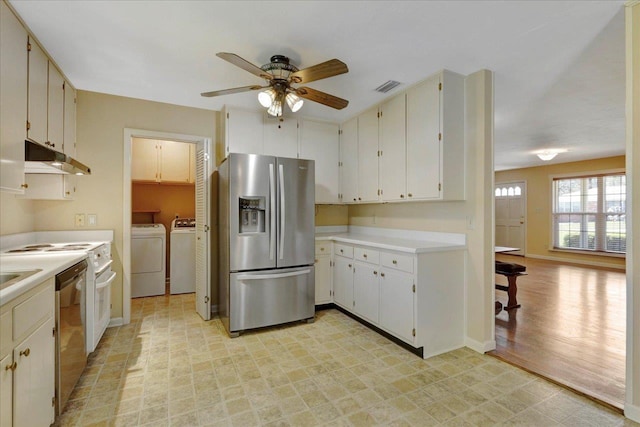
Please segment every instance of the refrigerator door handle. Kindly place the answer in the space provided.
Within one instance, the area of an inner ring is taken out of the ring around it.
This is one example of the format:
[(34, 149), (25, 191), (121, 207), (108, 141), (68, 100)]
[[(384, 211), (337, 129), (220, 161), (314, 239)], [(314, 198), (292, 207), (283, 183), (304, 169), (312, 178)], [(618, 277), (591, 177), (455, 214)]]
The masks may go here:
[(276, 191), (275, 182), (274, 163), (269, 164), (269, 168), (270, 200), (270, 232), (269, 255), (269, 259), (273, 261), (274, 257), (276, 238)]
[(284, 240), (285, 228), (285, 197), (284, 180), (284, 176), (283, 165), (279, 163), (279, 177), (278, 184), (279, 182), (280, 200), (280, 207), (279, 211), (280, 217), (280, 224), (279, 235), (280, 239), (279, 246), (279, 259), (283, 260), (284, 256)]
[(288, 277), (297, 276), (303, 275), (312, 273), (310, 269), (304, 269), (306, 270), (295, 271), (283, 273), (271, 274), (267, 274), (239, 275), (235, 278), (239, 281), (253, 280), (276, 279)]

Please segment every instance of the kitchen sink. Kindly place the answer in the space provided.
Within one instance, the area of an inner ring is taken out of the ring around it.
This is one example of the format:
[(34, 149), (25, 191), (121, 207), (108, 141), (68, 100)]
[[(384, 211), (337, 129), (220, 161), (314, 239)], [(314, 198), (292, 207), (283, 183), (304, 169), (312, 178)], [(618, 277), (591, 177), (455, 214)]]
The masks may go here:
[(40, 269), (33, 269), (35, 270), (19, 271), (8, 271), (0, 273), (0, 291), (28, 277), (43, 270)]

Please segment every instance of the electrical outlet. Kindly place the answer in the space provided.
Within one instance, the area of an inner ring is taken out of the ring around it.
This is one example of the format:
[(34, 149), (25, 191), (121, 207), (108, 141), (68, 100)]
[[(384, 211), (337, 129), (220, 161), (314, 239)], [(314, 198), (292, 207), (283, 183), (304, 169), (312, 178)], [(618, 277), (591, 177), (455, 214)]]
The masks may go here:
[(77, 227), (81, 227), (85, 226), (85, 215), (83, 214), (75, 214), (75, 226)]
[(87, 221), (89, 226), (96, 226), (97, 224), (97, 215), (95, 214), (88, 214), (87, 217)]

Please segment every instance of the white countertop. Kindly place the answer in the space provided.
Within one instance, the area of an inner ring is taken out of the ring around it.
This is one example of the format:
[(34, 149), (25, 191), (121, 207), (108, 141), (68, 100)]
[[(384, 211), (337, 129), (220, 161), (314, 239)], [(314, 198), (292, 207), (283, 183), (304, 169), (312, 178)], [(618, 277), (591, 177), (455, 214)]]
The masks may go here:
[(87, 258), (87, 253), (83, 251), (79, 252), (55, 254), (49, 253), (45, 255), (11, 256), (0, 256), (0, 272), (4, 273), (8, 272), (25, 271), (39, 269), (43, 270), (1, 290), (0, 291), (0, 306), (5, 304), (57, 274), (69, 267), (79, 262), (83, 259)]
[(426, 240), (416, 240), (383, 236), (378, 236), (351, 232), (343, 233), (322, 233), (316, 233), (316, 241), (328, 240), (358, 245), (363, 245), (383, 249), (411, 253), (439, 252), (465, 249), (467, 245), (460, 243), (456, 243)]

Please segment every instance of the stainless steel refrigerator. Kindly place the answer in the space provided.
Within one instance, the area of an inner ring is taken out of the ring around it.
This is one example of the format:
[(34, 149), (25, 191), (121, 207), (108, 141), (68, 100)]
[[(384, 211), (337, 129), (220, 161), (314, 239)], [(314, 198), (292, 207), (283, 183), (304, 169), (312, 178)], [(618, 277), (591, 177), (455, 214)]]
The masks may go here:
[(300, 320), (313, 321), (315, 308), (314, 248), (315, 230), (314, 208), (315, 204), (314, 161), (299, 159), (247, 154), (231, 153), (220, 166), (218, 187), (219, 195), (219, 314), (230, 336), (236, 336), (244, 330), (280, 324)]

